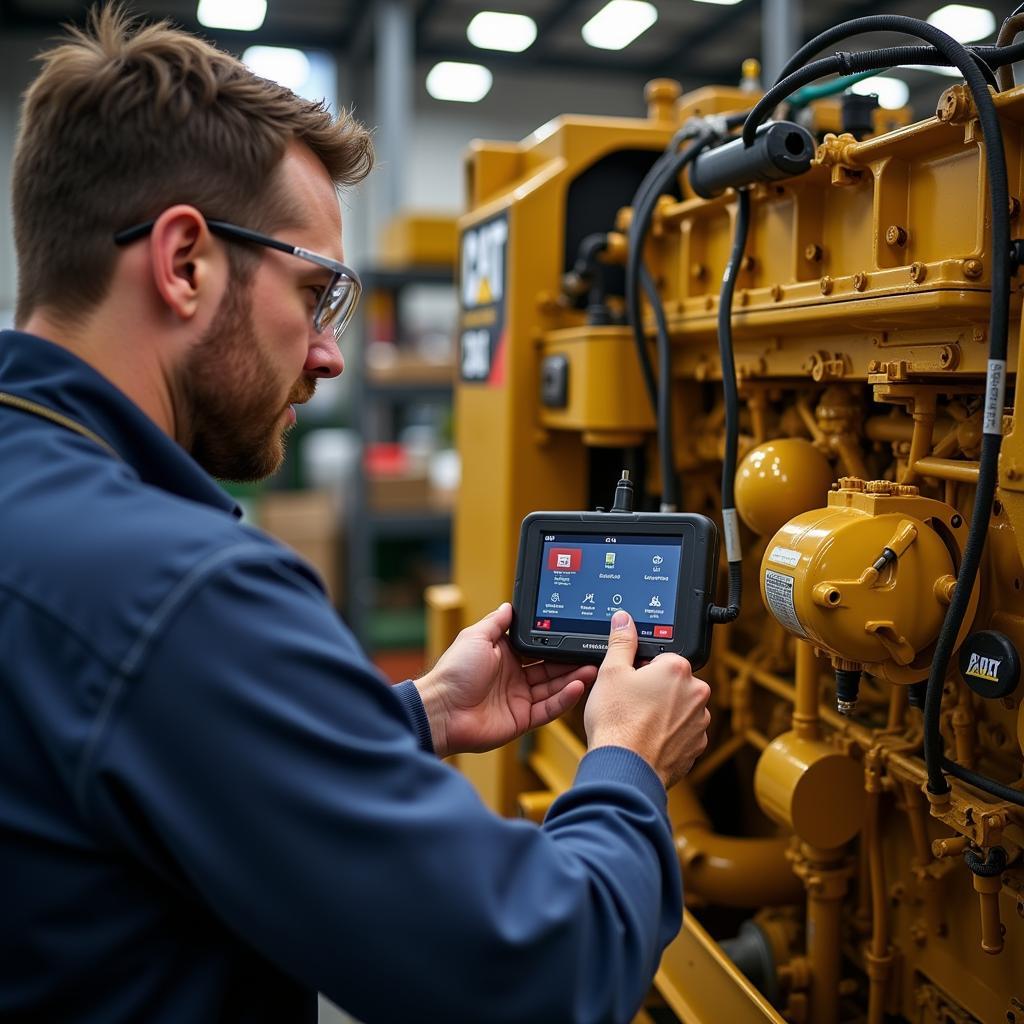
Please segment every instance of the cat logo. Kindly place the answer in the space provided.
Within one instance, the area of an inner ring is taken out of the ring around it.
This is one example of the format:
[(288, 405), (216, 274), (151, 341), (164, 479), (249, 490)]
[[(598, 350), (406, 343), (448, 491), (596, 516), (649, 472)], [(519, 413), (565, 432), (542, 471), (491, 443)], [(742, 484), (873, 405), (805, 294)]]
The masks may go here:
[(459, 295), (461, 307), (460, 340), (460, 374), (463, 381), (499, 386), (503, 383), (506, 339), (505, 324), (505, 302), (509, 225), (506, 212), (466, 229), (462, 235), (460, 247), (460, 278)]
[(500, 303), (504, 296), (505, 256), (508, 233), (508, 221), (504, 216), (466, 230), (462, 237), (461, 254), (462, 280), (462, 305), (464, 310), (471, 310)]
[(998, 675), (1002, 660), (982, 656), (972, 651), (965, 674), (996, 684), (999, 680)]

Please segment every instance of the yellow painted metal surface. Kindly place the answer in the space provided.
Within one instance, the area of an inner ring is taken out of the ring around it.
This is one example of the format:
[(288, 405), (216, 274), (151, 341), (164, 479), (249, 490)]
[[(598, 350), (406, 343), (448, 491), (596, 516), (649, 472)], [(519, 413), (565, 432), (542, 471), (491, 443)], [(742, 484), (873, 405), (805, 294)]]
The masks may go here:
[[(742, 481), (745, 602), (738, 622), (717, 630), (706, 676), (713, 685), (713, 742), (669, 805), (689, 902), (683, 932), (666, 953), (655, 983), (668, 1006), (687, 1024), (789, 1020), (809, 1024), (891, 1020), (937, 1024), (1024, 1020), (1024, 817), (1019, 809), (955, 783), (948, 802), (925, 798), (920, 713), (908, 707), (907, 684), (923, 678), (972, 516), (981, 437), (981, 404), (988, 350), (990, 228), (984, 158), (977, 127), (954, 91), (943, 117), (899, 125), (866, 141), (826, 134), (808, 175), (752, 189), (752, 226), (734, 300), (733, 335), (741, 399), (740, 451), (751, 474)], [(585, 232), (613, 231), (605, 259), (622, 262), (633, 186), (609, 172), (604, 189), (616, 200), (597, 223), (573, 191), (586, 175), (647, 153), (651, 163), (686, 116), (748, 107), (758, 95), (725, 88), (680, 97), (668, 83), (649, 88), (647, 119), (559, 117), (520, 143), (477, 143), (467, 163), (469, 211), (458, 224), (463, 237), (497, 219), (507, 222), (499, 303), (467, 303), (462, 331), (502, 330), (486, 373), (458, 384), (455, 409), (464, 480), (455, 519), (454, 599), (431, 614), (432, 646), (510, 597), (520, 519), (534, 509), (579, 509), (608, 502), (608, 482), (628, 458), (647, 464), (639, 498), (655, 506), (659, 489), (653, 419), (628, 329), (585, 324), (585, 312), (561, 287)], [(657, 205), (645, 256), (663, 303), (671, 337), (676, 467), (681, 507), (718, 516), (724, 416), (716, 328), (719, 286), (731, 246), (736, 198), (697, 199), (684, 182)], [(1005, 417), (1006, 435), (982, 568), (963, 630), (996, 628), (1024, 647), (1024, 411), (1018, 391)], [(459, 763), (494, 809), (539, 818), (550, 797), (569, 786), (585, 747), (578, 715), (507, 749)], [(947, 680), (940, 725), (946, 754), (1012, 784), (1024, 771), (1024, 689), (1001, 701), (981, 700), (952, 669)], [(779, 987), (774, 1008), (726, 959), (715, 939), (731, 938), (738, 900), (771, 943)], [(1020, 201), (1024, 195), (1024, 87), (995, 96), (1006, 148), (1015, 236), (1021, 234)], [(796, 639), (759, 598), (762, 564), (793, 578), (794, 617), (811, 642)], [(1007, 849), (1010, 868), (980, 893), (960, 855), (966, 845)], [(855, 720), (836, 715), (831, 669), (867, 667)], [(553, 355), (569, 366), (565, 403), (542, 400), (542, 369)], [(1020, 372), (1021, 284), (1014, 278), (1009, 346), (1010, 396)], [(890, 544), (898, 548), (898, 568), (867, 572)], [(479, 283), (479, 253), (462, 252), (463, 277)], [(834, 107), (825, 102), (815, 116), (822, 131), (835, 130)], [(827, 489), (844, 478), (883, 482), (874, 488)], [(739, 869), (744, 875), (731, 903), (720, 881)], [(756, 849), (771, 869), (750, 871), (748, 855)], [(789, 549), (793, 567), (770, 559), (775, 546)], [(654, 320), (645, 306), (646, 337), (654, 338)]]

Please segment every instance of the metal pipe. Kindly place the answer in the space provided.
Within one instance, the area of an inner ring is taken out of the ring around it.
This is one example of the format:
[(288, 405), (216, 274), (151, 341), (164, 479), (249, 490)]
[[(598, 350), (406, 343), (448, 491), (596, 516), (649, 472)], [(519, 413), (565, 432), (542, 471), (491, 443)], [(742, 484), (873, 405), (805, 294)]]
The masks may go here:
[(815, 740), (820, 739), (820, 674), (817, 656), (813, 647), (805, 641), (796, 640), (795, 703), (793, 714), (793, 727), (800, 739)]
[(1002, 886), (1002, 875), (988, 876), (972, 874), (974, 889), (978, 894), (982, 936), (981, 946), (984, 952), (991, 955), (996, 955), (1002, 952), (1004, 945), (1003, 930), (1000, 918), (999, 896)]
[(755, 838), (725, 836), (714, 832), (699, 800), (685, 779), (669, 791), (669, 815), (675, 830), (675, 839), (685, 886), (712, 903), (727, 906), (751, 907), (794, 904), (801, 900), (803, 889), (786, 856), (790, 843), (789, 837)]
[(865, 758), (865, 787), (867, 794), (867, 804), (863, 836), (867, 851), (871, 892), (872, 921), (871, 940), (865, 957), (869, 983), (869, 994), (867, 1024), (883, 1024), (887, 989), (891, 960), (889, 941), (886, 876), (880, 830), (882, 780), (881, 761), (877, 747), (873, 748)]
[(915, 397), (913, 407), (913, 417), (914, 425), (906, 471), (902, 475), (899, 483), (914, 484), (918, 478), (915, 468), (919, 460), (927, 456), (932, 445), (936, 416), (936, 395), (932, 392), (922, 392)]
[(917, 460), (912, 466), (914, 473), (923, 476), (929, 476), (939, 479), (962, 483), (977, 484), (979, 475), (979, 463), (975, 461), (957, 460), (927, 456)]
[(808, 860), (805, 870), (805, 882), (807, 890), (807, 932), (808, 940), (807, 957), (811, 966), (811, 978), (808, 1019), (809, 1024), (835, 1024), (839, 1019), (839, 991), (841, 952), (841, 926), (842, 904), (846, 890), (848, 873), (842, 861), (823, 851), (816, 851), (804, 844), (802, 848)]
[(919, 788), (912, 783), (904, 780), (901, 785), (905, 808), (910, 826), (914, 850), (912, 869), (919, 882), (924, 907), (926, 928), (929, 936), (942, 936), (947, 934), (936, 879), (929, 871), (933, 858), (931, 845), (928, 838), (927, 813), (923, 796)]
[(958, 686), (958, 703), (951, 716), (956, 750), (956, 760), (965, 768), (974, 768), (976, 759), (976, 735), (974, 710), (971, 700), (971, 690), (961, 682)]

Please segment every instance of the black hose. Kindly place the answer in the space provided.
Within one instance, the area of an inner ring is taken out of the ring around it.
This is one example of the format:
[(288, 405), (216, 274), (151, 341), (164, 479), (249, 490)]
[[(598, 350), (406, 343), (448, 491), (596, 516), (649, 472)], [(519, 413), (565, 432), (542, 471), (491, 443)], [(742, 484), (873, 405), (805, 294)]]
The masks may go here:
[[(977, 56), (950, 36), (924, 21), (899, 15), (876, 15), (853, 19), (824, 31), (804, 44), (789, 60), (778, 75), (778, 81), (790, 74), (793, 70), (806, 64), (809, 58), (835, 43), (854, 35), (876, 32), (895, 32), (915, 36), (931, 44), (934, 49), (948, 58), (949, 54), (940, 43), (940, 39), (952, 43), (970, 59), (975, 68)], [(948, 60), (949, 64), (964, 70), (958, 60)], [(907, 63), (923, 63), (919, 60), (912, 60)], [(990, 84), (997, 87), (994, 78)]]
[(639, 268), (641, 285), (653, 310), (656, 327), (658, 362), (658, 386), (657, 423), (659, 462), (662, 483), (661, 512), (673, 512), (677, 510), (672, 399), (671, 344), (663, 305), (655, 283), (646, 266), (642, 262)]
[(1008, 858), (1006, 850), (1000, 846), (992, 846), (983, 860), (973, 849), (965, 849), (963, 856), (965, 861), (972, 873), (980, 877), (995, 877), (999, 875), (1005, 870)]
[(626, 270), (626, 302), (627, 316), (631, 326), (646, 390), (656, 416), (658, 408), (657, 386), (647, 350), (641, 315), (639, 268), (643, 258), (644, 244), (657, 199), (679, 175), (683, 169), (710, 141), (712, 136), (709, 128), (697, 126), (680, 132), (673, 140), (691, 138), (694, 134), (697, 138), (681, 151), (663, 154), (644, 178), (636, 193), (628, 236), (629, 241)]
[[(855, 19), (812, 38), (786, 65), (778, 82), (755, 107), (744, 124), (743, 136), (747, 146), (752, 143), (756, 129), (781, 97), (766, 103), (773, 93), (782, 93), (787, 82), (802, 75), (793, 69), (826, 46), (857, 32), (894, 31), (917, 36), (929, 43), (962, 73), (974, 99), (986, 149), (992, 224), (991, 287), (989, 368), (986, 378), (986, 411), (978, 480), (972, 519), (951, 603), (940, 631), (930, 671), (924, 714), (925, 734), (924, 749), (929, 791), (937, 795), (950, 791), (943, 770), (945, 762), (939, 724), (943, 688), (949, 661), (965, 616), (981, 559), (997, 477), (998, 458), (1002, 437), (1010, 280), (1009, 195), (1004, 149), (998, 115), (975, 55), (945, 33), (924, 22), (902, 16), (886, 15)], [(992, 794), (1007, 787), (978, 774), (972, 784)], [(864, 54), (840, 55), (841, 70), (867, 70), (855, 64)], [(830, 62), (818, 60), (811, 68)]]
[(942, 762), (943, 770), (964, 782), (1005, 801), (1024, 807), (1024, 792), (998, 782), (988, 777), (975, 772), (947, 759), (943, 758)]
[(725, 442), (721, 486), (723, 519), (729, 574), (727, 604), (723, 607), (714, 606), (710, 611), (711, 621), (718, 623), (734, 621), (740, 613), (742, 591), (741, 552), (734, 491), (738, 446), (738, 423), (739, 403), (732, 335), (732, 316), (735, 287), (747, 241), (750, 219), (750, 198), (748, 190), (742, 189), (737, 192), (737, 216), (731, 253), (723, 278), (718, 314), (718, 339), (725, 407)]

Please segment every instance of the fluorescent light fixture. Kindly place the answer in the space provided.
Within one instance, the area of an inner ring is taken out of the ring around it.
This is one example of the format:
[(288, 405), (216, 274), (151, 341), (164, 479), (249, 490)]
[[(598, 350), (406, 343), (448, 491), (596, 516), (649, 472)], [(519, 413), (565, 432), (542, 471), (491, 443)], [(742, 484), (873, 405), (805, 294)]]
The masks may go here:
[(242, 61), (259, 77), (267, 79), (298, 93), (309, 79), (311, 68), (309, 59), (301, 50), (281, 47), (259, 45), (247, 48), (242, 55)]
[(720, 5), (733, 5), (742, 1), (740, 0), (695, 0), (698, 2)]
[(467, 27), (467, 37), (472, 44), (479, 48), (512, 52), (523, 52), (536, 40), (537, 28), (533, 19), (525, 15), (490, 11), (483, 11), (474, 16)]
[(928, 23), (945, 32), (961, 43), (966, 43), (984, 39), (993, 34), (996, 26), (996, 20), (992, 12), (987, 9), (968, 5), (951, 4), (938, 9), (927, 18)]
[(909, 87), (907, 83), (900, 79), (888, 77), (876, 76), (857, 83), (851, 87), (851, 91), (862, 95), (877, 94), (880, 107), (887, 109), (898, 109), (907, 105), (909, 98)]
[(265, 19), (267, 8), (267, 0), (198, 0), (197, 19), (204, 27), (227, 29), (241, 31), (255, 31), (261, 27)]
[(458, 102), (477, 102), (484, 98), (491, 89), (493, 78), (490, 70), (481, 65), (470, 63), (443, 61), (435, 65), (428, 73), (426, 79), (426, 89), (434, 99)]
[(658, 13), (655, 7), (645, 0), (611, 0), (582, 27), (582, 36), (585, 42), (593, 47), (610, 50), (619, 50), (625, 48), (657, 21)]

